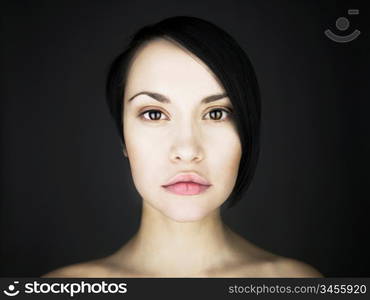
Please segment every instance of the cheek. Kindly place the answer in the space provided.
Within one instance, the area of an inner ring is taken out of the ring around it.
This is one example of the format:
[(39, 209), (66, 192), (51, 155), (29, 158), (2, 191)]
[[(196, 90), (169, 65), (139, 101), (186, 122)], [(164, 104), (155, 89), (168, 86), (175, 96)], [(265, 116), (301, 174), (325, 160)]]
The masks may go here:
[(158, 141), (158, 137), (149, 133), (138, 126), (131, 126), (127, 124), (125, 135), (126, 148), (128, 153), (130, 166), (133, 179), (138, 190), (148, 189), (154, 184), (159, 185), (155, 180), (158, 177), (152, 176), (155, 174), (160, 175), (165, 169), (161, 164), (165, 160), (166, 152), (164, 148), (164, 144)]
[(209, 150), (208, 152), (209, 160), (214, 166), (214, 170), (219, 174), (225, 173), (224, 177), (225, 176), (230, 176), (237, 173), (242, 151), (240, 142), (239, 137), (235, 129), (230, 128), (226, 128), (221, 130), (212, 136), (212, 138), (209, 142)]
[(214, 184), (214, 196), (212, 201), (217, 202), (219, 206), (224, 202), (231, 193), (235, 185), (238, 174), (239, 167), (242, 151), (240, 140), (235, 128), (218, 128), (218, 134), (212, 134), (212, 139), (210, 139), (208, 143), (209, 147), (207, 152), (208, 156), (207, 160), (212, 180)]

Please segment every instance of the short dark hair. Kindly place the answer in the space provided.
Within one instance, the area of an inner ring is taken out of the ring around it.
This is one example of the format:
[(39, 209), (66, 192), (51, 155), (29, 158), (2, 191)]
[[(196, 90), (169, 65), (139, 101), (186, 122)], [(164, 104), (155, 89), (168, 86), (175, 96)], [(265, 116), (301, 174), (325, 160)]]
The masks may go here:
[(259, 155), (261, 107), (259, 87), (253, 67), (248, 57), (244, 51), (230, 35), (212, 23), (195, 17), (183, 16), (178, 16), (165, 19), (155, 24), (146, 26), (137, 31), (130, 39), (128, 46), (113, 62), (108, 75), (106, 87), (107, 102), (111, 113), (115, 121), (121, 139), (124, 145), (122, 113), (123, 109), (123, 98), (126, 79), (131, 60), (140, 46), (157, 38), (162, 38), (176, 42), (196, 56), (207, 65), (219, 80), (233, 105), (234, 109), (233, 115), (242, 147), (242, 154), (237, 179), (233, 190), (225, 203), (230, 207), (240, 200), (248, 188), (254, 175)]

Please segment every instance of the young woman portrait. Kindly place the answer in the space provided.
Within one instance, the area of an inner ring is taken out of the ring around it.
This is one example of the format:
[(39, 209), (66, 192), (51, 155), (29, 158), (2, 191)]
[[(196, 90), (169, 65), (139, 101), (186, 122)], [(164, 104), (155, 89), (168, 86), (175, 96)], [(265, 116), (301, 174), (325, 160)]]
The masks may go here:
[(249, 187), (256, 169), (260, 148), (261, 102), (258, 84), (254, 69), (247, 55), (234, 39), (222, 29), (208, 21), (192, 17), (181, 16), (169, 18), (142, 28), (133, 35), (127, 47), (112, 64), (107, 81), (107, 102), (122, 141), (122, 154), (128, 161), (135, 187), (142, 200), (141, 224), (133, 237), (113, 254), (103, 258), (71, 265), (47, 273), (42, 277), (322, 277), (321, 272), (304, 262), (272, 253), (254, 244), (234, 231), (223, 222), (221, 211), (238, 205), (238, 201), (247, 201), (245, 194)]

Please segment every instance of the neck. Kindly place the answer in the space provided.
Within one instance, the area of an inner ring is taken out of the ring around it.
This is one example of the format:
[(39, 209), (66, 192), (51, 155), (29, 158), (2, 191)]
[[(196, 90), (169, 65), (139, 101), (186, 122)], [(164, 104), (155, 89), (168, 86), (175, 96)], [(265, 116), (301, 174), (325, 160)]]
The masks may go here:
[(130, 264), (132, 269), (138, 269), (134, 266), (140, 266), (140, 270), (148, 275), (157, 274), (160, 276), (202, 276), (206, 273), (215, 269), (220, 268), (230, 260), (232, 256), (231, 241), (231, 231), (222, 221), (219, 209), (213, 211), (202, 219), (197, 221), (189, 222), (177, 222), (165, 216), (160, 212), (143, 201), (143, 208), (141, 222), (139, 229), (135, 236), (121, 249), (121, 253), (124, 253), (122, 259)]

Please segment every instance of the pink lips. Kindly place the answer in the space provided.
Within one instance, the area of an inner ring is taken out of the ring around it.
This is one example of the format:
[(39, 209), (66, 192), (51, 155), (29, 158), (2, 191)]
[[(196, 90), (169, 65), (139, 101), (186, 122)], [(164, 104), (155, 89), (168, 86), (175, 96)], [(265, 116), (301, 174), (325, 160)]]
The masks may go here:
[(182, 195), (194, 195), (199, 194), (203, 192), (208, 189), (212, 185), (202, 177), (194, 173), (183, 173), (177, 175), (173, 178), (166, 184), (161, 186), (168, 191), (175, 194)]

